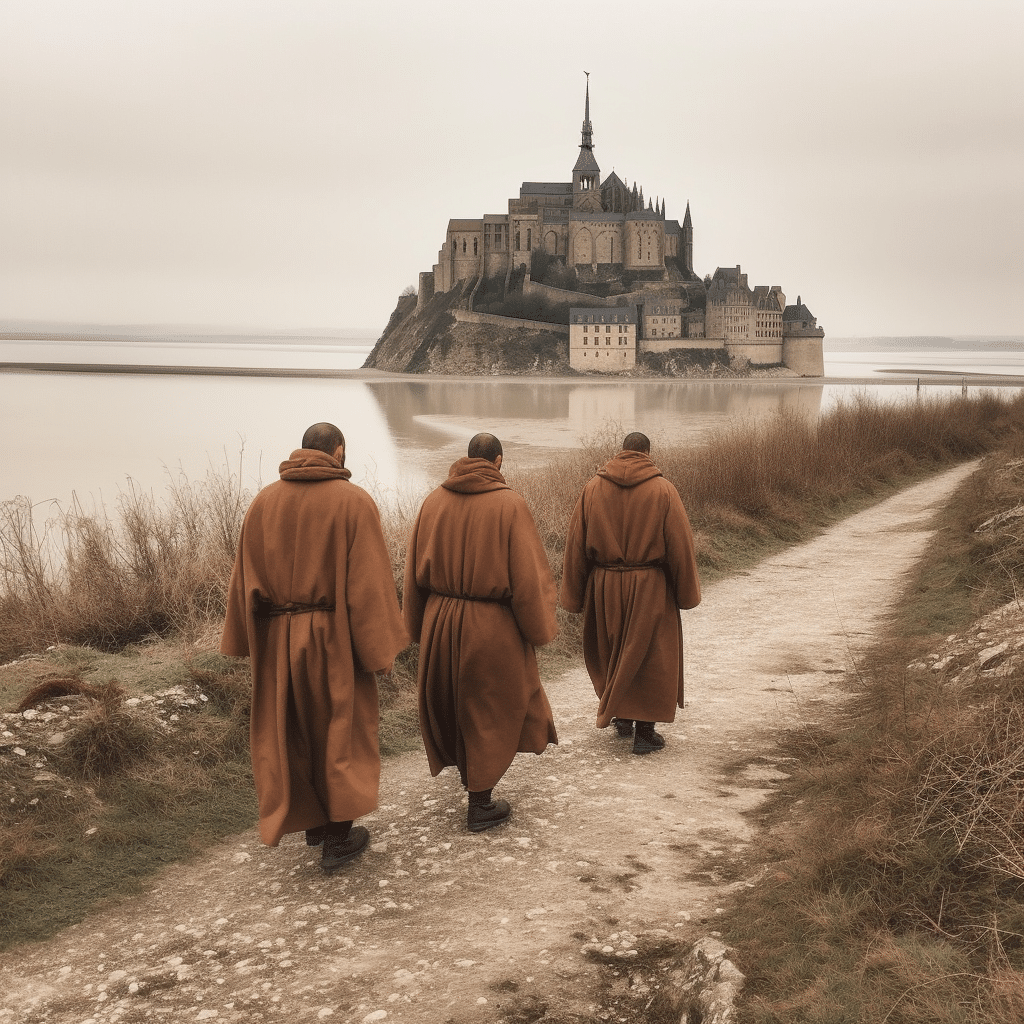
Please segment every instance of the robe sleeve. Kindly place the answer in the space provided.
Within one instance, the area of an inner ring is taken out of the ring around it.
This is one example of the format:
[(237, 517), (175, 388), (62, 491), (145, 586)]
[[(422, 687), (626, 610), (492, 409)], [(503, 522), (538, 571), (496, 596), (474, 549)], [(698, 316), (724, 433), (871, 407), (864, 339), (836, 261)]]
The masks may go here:
[(700, 603), (701, 595), (692, 531), (687, 514), (677, 491), (673, 485), (668, 484), (668, 505), (665, 516), (664, 535), (666, 554), (666, 566), (673, 588), (675, 602), (678, 608), (687, 609), (695, 607)]
[(567, 531), (563, 561), (563, 568), (559, 602), (562, 608), (569, 612), (578, 613), (583, 610), (586, 588), (590, 573), (590, 567), (586, 554), (585, 524), (583, 514), (583, 495), (580, 496), (573, 511)]
[(398, 602), (391, 564), (377, 510), (369, 497), (354, 516), (347, 553), (346, 603), (353, 653), (364, 670), (372, 673), (390, 668), (395, 658), (409, 643)]
[(245, 587), (242, 537), (245, 531), (245, 524), (243, 524), (235, 560), (228, 589), (226, 612), (220, 647), (221, 654), (245, 658), (250, 654), (248, 634), (248, 612)]
[(512, 610), (521, 634), (533, 646), (542, 646), (554, 639), (558, 631), (556, 615), (556, 590), (548, 561), (534, 521), (526, 504), (523, 500), (515, 510), (509, 541), (509, 577), (512, 593)]
[(410, 535), (407, 547), (404, 576), (403, 601), (403, 615), (406, 628), (413, 642), (419, 642), (428, 594), (426, 589), (419, 587), (416, 580), (417, 566), (417, 541), (422, 513), (421, 509)]

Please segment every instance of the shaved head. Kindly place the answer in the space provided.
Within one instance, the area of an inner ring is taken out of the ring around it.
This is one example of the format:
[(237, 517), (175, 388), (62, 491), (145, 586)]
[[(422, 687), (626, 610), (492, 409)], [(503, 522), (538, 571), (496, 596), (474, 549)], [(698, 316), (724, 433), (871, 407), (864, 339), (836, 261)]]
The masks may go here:
[(622, 449), (646, 454), (650, 454), (650, 442), (648, 437), (642, 433), (638, 432), (632, 432), (626, 436), (622, 444)]
[(333, 456), (338, 447), (345, 447), (345, 441), (344, 436), (340, 429), (331, 423), (321, 422), (311, 426), (305, 431), (302, 441), (302, 448), (317, 450)]
[(482, 458), (493, 463), (498, 457), (503, 455), (502, 443), (490, 433), (479, 433), (471, 439), (468, 449), (468, 457), (473, 458)]

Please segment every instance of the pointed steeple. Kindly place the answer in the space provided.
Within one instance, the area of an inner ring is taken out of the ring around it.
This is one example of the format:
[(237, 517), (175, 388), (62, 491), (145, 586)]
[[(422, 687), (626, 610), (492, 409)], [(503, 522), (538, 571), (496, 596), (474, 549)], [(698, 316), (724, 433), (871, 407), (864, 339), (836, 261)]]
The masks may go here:
[(585, 72), (587, 79), (584, 117), (579, 156), (573, 170), (573, 188), (574, 200), (573, 205), (575, 209), (599, 212), (602, 205), (600, 195), (600, 170), (593, 153), (593, 136), (589, 105), (589, 73)]
[(682, 227), (682, 255), (685, 269), (692, 275), (693, 273), (693, 231), (689, 203), (687, 202), (686, 210)]
[(582, 138), (581, 147), (592, 150), (593, 146), (592, 133), (592, 124), (590, 119), (589, 102), (589, 73), (585, 72), (587, 77), (585, 101), (585, 112), (582, 127)]

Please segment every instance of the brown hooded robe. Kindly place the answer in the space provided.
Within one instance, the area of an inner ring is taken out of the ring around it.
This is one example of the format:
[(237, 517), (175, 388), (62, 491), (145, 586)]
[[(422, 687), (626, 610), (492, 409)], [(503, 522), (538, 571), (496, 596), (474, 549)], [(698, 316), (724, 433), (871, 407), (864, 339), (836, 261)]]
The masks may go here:
[(221, 652), (236, 656), (251, 655), (253, 682), (250, 740), (262, 842), (275, 847), (283, 834), (361, 817), (377, 808), (380, 767), (378, 740), (378, 695), (374, 672), (387, 668), (408, 643), (377, 509), (368, 493), (348, 481), (350, 474), (336, 459), (316, 450), (298, 449), (280, 468), (281, 479), (258, 492), (245, 517), (230, 585)]
[(571, 516), (564, 556), (560, 603), (568, 612), (584, 612), (584, 658), (599, 700), (597, 728), (605, 728), (613, 717), (654, 722), (671, 722), (684, 699), (683, 641), (679, 610), (695, 607), (701, 600), (691, 527), (679, 494), (646, 454), (624, 450), (606, 464), (586, 486)]
[(534, 521), (523, 498), (508, 487), (498, 469), (485, 459), (464, 457), (451, 466), (449, 478), (425, 499), (411, 535), (406, 560), (403, 609), (408, 630), (420, 643), (418, 677), (420, 726), (432, 776), (451, 765), (458, 766), (464, 785), (473, 792), (491, 789), (505, 773), (517, 751), (540, 753), (557, 739), (549, 703), (540, 681), (534, 648), (552, 640), (557, 632), (554, 583)]

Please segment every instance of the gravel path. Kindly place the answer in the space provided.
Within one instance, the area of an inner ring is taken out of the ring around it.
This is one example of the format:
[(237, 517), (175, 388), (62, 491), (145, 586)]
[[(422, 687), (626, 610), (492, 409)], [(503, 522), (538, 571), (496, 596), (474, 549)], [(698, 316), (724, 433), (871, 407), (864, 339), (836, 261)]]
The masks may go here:
[(974, 466), (966, 465), (919, 484), (739, 577), (708, 587), (701, 607), (684, 615), (689, 705), (665, 731), (668, 747), (645, 758), (631, 756), (629, 742), (593, 728), (596, 701), (584, 669), (574, 669), (547, 685), (562, 743), (541, 756), (521, 755), (496, 791), (515, 806), (511, 824), (476, 836), (465, 831), (465, 798), (452, 771), (432, 781), (421, 752), (384, 763), (380, 811), (363, 821), (372, 830), (371, 850), (332, 877), (325, 877), (299, 837), (288, 837), (276, 851), (262, 847), (253, 832), (236, 836), (195, 863), (170, 867), (148, 892), (51, 939), (0, 958), (0, 1022), (226, 1021), (448, 1022), (628, 1020), (652, 1002), (672, 965), (693, 940), (714, 931), (716, 913), (731, 890), (752, 884), (742, 876), (742, 856), (756, 836), (756, 817), (748, 814), (787, 772), (772, 745), (775, 732), (813, 720), (840, 696), (834, 683), (849, 670), (927, 539), (931, 514)]

